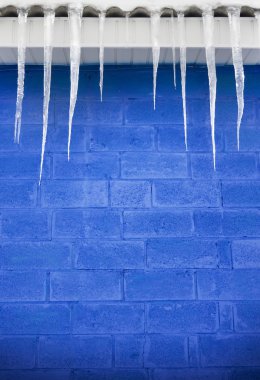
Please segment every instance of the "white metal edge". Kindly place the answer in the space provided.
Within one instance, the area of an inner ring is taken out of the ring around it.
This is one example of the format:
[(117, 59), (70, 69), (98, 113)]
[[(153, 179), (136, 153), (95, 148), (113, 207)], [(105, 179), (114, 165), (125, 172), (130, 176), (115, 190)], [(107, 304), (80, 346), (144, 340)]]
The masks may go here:
[[(106, 18), (104, 45), (107, 48), (151, 48), (152, 44), (150, 29), (151, 27), (149, 18), (133, 18), (129, 19), (129, 36), (127, 33), (126, 20), (123, 18)], [(251, 49), (256, 49), (260, 48), (259, 36), (257, 23), (254, 18), (241, 18), (241, 47)], [(186, 34), (186, 44), (187, 48), (204, 48), (203, 26), (201, 18), (185, 18)], [(17, 48), (17, 18), (0, 18), (0, 48)], [(83, 18), (81, 44), (83, 48), (98, 48), (99, 44), (99, 18)], [(43, 47), (43, 18), (29, 18), (27, 32), (27, 46), (30, 48), (39, 48)], [(215, 18), (215, 48), (231, 48), (228, 18)], [(69, 35), (69, 24), (67, 18), (56, 18), (54, 30), (54, 47), (59, 48), (68, 48), (70, 44)], [(172, 33), (171, 20), (167, 18), (162, 18), (160, 26), (160, 47), (169, 48), (172, 46)], [(175, 35), (176, 47), (179, 47), (177, 20), (175, 20), (174, 29)]]

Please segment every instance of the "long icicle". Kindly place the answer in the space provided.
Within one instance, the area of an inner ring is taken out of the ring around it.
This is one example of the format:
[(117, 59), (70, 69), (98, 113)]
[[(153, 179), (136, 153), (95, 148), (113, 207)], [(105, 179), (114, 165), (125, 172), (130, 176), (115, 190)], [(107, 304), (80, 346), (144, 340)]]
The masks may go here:
[(68, 147), (68, 161), (70, 158), (70, 147), (71, 141), (72, 125), (74, 113), (77, 97), (78, 90), (79, 70), (80, 65), (81, 45), (81, 33), (82, 15), (83, 9), (81, 5), (77, 7), (69, 7), (69, 11), (70, 37), (70, 98), (69, 121)]
[(217, 79), (216, 72), (215, 50), (214, 43), (214, 14), (212, 9), (207, 9), (203, 11), (203, 16), (204, 37), (205, 43), (206, 57), (208, 72), (209, 83), (210, 101), (210, 108), (211, 130), (213, 157), (214, 170), (216, 170), (216, 155), (215, 132), (215, 118), (216, 96)]
[(152, 46), (153, 66), (153, 95), (154, 111), (156, 107), (156, 97), (157, 79), (157, 75), (159, 62), (160, 54), (159, 34), (160, 18), (160, 12), (156, 11), (151, 13), (151, 28)]
[(187, 122), (186, 101), (186, 43), (185, 26), (185, 22), (184, 13), (182, 12), (178, 12), (178, 19), (180, 46), (180, 57), (181, 79), (182, 95), (183, 109), (184, 129), (185, 143), (186, 151), (188, 150), (187, 139)]
[(104, 34), (105, 16), (105, 12), (103, 11), (101, 11), (99, 15), (99, 52), (100, 72), (100, 79), (99, 83), (100, 91), (100, 97), (101, 103), (103, 100), (103, 90), (104, 70)]
[(47, 136), (48, 125), (49, 105), (50, 97), (51, 77), (52, 55), (53, 46), (52, 43), (53, 29), (55, 17), (55, 11), (52, 9), (45, 9), (44, 12), (44, 93), (43, 116), (43, 124), (42, 145), (40, 171), (39, 185), (42, 177), (43, 164), (44, 160), (45, 148)]
[(228, 7), (228, 15), (229, 19), (230, 29), (232, 48), (232, 55), (235, 74), (236, 86), (237, 102), (238, 106), (237, 129), (237, 146), (239, 151), (240, 145), (240, 128), (244, 110), (244, 79), (245, 81), (243, 63), (242, 50), (240, 44), (240, 7)]
[(172, 52), (173, 64), (173, 68), (174, 86), (176, 90), (176, 41), (175, 36), (174, 19), (174, 15), (172, 11), (171, 17), (171, 21), (172, 37)]
[(14, 140), (18, 144), (20, 141), (21, 122), (22, 112), (22, 106), (24, 95), (24, 90), (25, 68), (26, 46), (26, 31), (28, 11), (22, 8), (18, 10), (18, 71), (17, 88), (16, 111), (15, 117)]

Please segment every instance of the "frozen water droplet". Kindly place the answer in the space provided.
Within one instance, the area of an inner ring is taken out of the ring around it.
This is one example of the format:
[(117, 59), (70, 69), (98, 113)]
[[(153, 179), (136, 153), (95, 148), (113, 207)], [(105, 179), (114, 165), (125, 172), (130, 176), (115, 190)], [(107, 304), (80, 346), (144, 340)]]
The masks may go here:
[(151, 15), (151, 30), (152, 46), (153, 66), (153, 95), (154, 111), (156, 107), (156, 94), (157, 78), (157, 74), (159, 62), (160, 54), (159, 33), (160, 33), (159, 29), (160, 23), (160, 13), (158, 12), (153, 12)]
[(171, 19), (172, 37), (172, 50), (173, 64), (173, 68), (174, 86), (176, 90), (176, 46), (175, 35), (174, 20), (174, 16), (172, 12)]
[(182, 98), (183, 108), (184, 128), (185, 144), (186, 150), (188, 150), (187, 143), (187, 122), (186, 101), (186, 42), (185, 23), (184, 13), (179, 11), (178, 15), (178, 19), (180, 46), (180, 60), (181, 76)]
[(45, 149), (46, 142), (47, 136), (48, 124), (49, 104), (50, 98), (51, 76), (52, 54), (53, 47), (52, 43), (53, 29), (55, 17), (55, 13), (53, 9), (45, 9), (44, 14), (44, 93), (43, 116), (43, 126), (42, 145), (41, 158), (39, 183), (41, 182), (43, 166)]
[(215, 133), (215, 117), (216, 95), (217, 78), (216, 73), (215, 51), (214, 42), (214, 14), (212, 9), (206, 9), (203, 13), (203, 18), (204, 36), (206, 53), (206, 57), (208, 72), (209, 83), (210, 97), (210, 111), (211, 127), (212, 145), (213, 155), (214, 171), (216, 168), (216, 156)]
[(235, 74), (236, 86), (237, 102), (238, 106), (237, 129), (237, 145), (239, 151), (240, 141), (240, 128), (243, 115), (244, 107), (244, 70), (243, 65), (242, 50), (240, 46), (240, 7), (228, 7), (228, 13), (230, 28), (232, 51), (233, 62)]
[(69, 13), (70, 35), (70, 96), (69, 122), (68, 148), (68, 161), (70, 158), (70, 146), (71, 140), (72, 124), (73, 118), (77, 97), (78, 90), (79, 70), (80, 65), (81, 45), (81, 31), (82, 15), (83, 9), (81, 5), (77, 7), (69, 7)]
[(100, 71), (100, 80), (99, 84), (100, 90), (100, 95), (101, 103), (103, 100), (103, 90), (104, 70), (104, 34), (105, 16), (105, 12), (101, 11), (99, 15), (99, 51)]
[(28, 11), (22, 8), (18, 10), (18, 71), (17, 90), (16, 111), (15, 118), (14, 141), (19, 144), (20, 138), (21, 124), (22, 110), (22, 106), (24, 94), (24, 90), (25, 68), (26, 46), (26, 31)]

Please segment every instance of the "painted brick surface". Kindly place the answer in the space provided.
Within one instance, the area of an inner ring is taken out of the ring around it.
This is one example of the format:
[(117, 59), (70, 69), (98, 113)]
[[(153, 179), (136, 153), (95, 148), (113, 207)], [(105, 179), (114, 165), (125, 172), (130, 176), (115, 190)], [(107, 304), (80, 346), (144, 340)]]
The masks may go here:
[(241, 127), (240, 152), (236, 145), (236, 128), (237, 106), (233, 67), (217, 67), (218, 85), (216, 111), (216, 171), (213, 170), (207, 71), (203, 66), (187, 67), (187, 95), (188, 151), (185, 151), (179, 66), (177, 69), (177, 90), (173, 86), (172, 67), (160, 67), (158, 74), (156, 112), (152, 108), (152, 67), (105, 67), (103, 103), (99, 99), (99, 71), (97, 67), (81, 68), (78, 101), (76, 106), (71, 144), (71, 159), (67, 162), (67, 148), (70, 77), (69, 67), (53, 68), (49, 123), (42, 183), (38, 184), (42, 131), (43, 69), (30, 67), (26, 69), (25, 93), (20, 146), (13, 143), (17, 72), (15, 67), (0, 67), (0, 370), (0, 380), (260, 380), (260, 161), (259, 67), (246, 67), (245, 112)]

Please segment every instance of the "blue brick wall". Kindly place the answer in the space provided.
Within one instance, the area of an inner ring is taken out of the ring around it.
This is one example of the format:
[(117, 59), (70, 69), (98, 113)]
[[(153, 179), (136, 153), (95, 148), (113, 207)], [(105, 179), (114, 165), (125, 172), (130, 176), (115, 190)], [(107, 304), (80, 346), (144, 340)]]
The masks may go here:
[(106, 67), (103, 104), (99, 102), (98, 67), (82, 68), (80, 73), (79, 96), (75, 114), (71, 147), (71, 161), (67, 162), (67, 137), (69, 82), (69, 68), (54, 68), (47, 144), (42, 185), (38, 188), (42, 119), (42, 68), (27, 67), (21, 144), (13, 145), (13, 131), (16, 91), (16, 67), (0, 67), (0, 380), (260, 380), (260, 374), (260, 137), (259, 88), (260, 68), (246, 67), (245, 113), (241, 130), (241, 152), (236, 149), (236, 103), (233, 67), (218, 68), (218, 97), (216, 111), (217, 171), (213, 172), (207, 74), (205, 67), (189, 67), (187, 71), (188, 152), (185, 152), (180, 82), (175, 92), (172, 85), (172, 67), (159, 69), (157, 110), (153, 112), (151, 67)]

